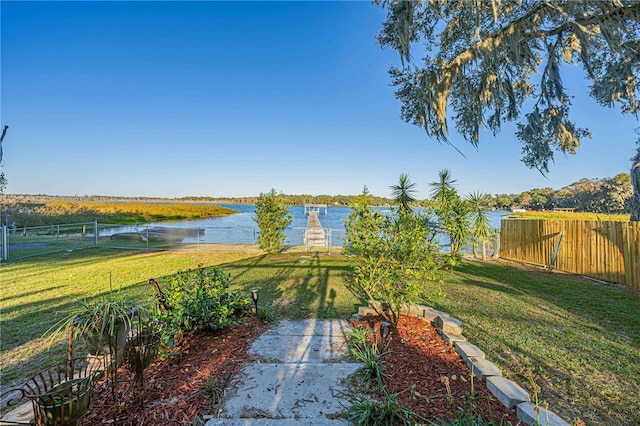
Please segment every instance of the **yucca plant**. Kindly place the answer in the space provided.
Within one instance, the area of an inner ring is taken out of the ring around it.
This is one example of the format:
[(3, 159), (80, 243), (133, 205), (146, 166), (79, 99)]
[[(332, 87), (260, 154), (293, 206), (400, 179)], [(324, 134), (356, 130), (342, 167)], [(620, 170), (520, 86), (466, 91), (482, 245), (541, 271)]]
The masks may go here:
[(379, 398), (372, 397), (368, 398), (357, 398), (354, 404), (343, 413), (343, 417), (354, 424), (362, 426), (398, 426), (396, 425), (411, 426), (422, 423), (425, 420), (409, 407), (401, 404), (397, 398), (400, 393), (390, 393), (385, 389), (381, 397)]
[(69, 344), (78, 341), (84, 342), (90, 354), (120, 353), (126, 341), (128, 333), (131, 328), (133, 316), (139, 314), (141, 308), (132, 300), (117, 296), (104, 297), (91, 301), (80, 300), (79, 305), (47, 331), (50, 344), (60, 335), (65, 332), (69, 333)]

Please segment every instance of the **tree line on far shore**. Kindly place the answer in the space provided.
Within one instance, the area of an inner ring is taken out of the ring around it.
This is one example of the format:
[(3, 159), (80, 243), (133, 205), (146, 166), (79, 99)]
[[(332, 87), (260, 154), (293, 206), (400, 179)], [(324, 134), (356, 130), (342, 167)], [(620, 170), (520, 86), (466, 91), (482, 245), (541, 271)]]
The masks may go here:
[[(549, 187), (531, 189), (518, 194), (484, 194), (485, 204), (489, 209), (507, 210), (515, 208), (531, 210), (551, 210), (555, 208), (572, 208), (579, 212), (608, 213), (614, 214), (629, 213), (633, 190), (629, 173), (621, 173), (611, 178), (597, 178), (593, 179), (585, 178), (556, 190)], [(361, 195), (292, 195), (282, 194), (283, 202), (289, 205), (320, 204), (354, 206)], [(222, 199), (206, 197), (183, 197), (180, 201), (201, 202), (216, 202), (250, 204), (255, 204), (259, 197), (229, 198)], [(395, 205), (393, 198), (370, 195), (370, 205), (385, 206)], [(434, 200), (430, 199), (416, 201), (413, 205), (424, 207), (432, 207)]]
[[(508, 210), (514, 208), (532, 210), (551, 210), (555, 208), (572, 208), (579, 212), (609, 213), (614, 214), (629, 213), (633, 189), (629, 173), (621, 173), (611, 178), (584, 178), (559, 189), (545, 188), (530, 189), (519, 194), (484, 194), (485, 202), (488, 209)], [(88, 196), (66, 196), (11, 194), (5, 194), (5, 203), (29, 203), (61, 200), (70, 202), (123, 201), (145, 204), (150, 203), (176, 202), (214, 204), (256, 204), (259, 196), (241, 197), (219, 197), (191, 196), (167, 199), (142, 197), (116, 197), (92, 195)], [(360, 195), (312, 195), (308, 194), (292, 195), (283, 194), (283, 202), (288, 205), (325, 204), (335, 206), (353, 206)], [(384, 206), (393, 205), (394, 199), (370, 195), (371, 205)], [(416, 200), (413, 206), (432, 207), (433, 199)]]

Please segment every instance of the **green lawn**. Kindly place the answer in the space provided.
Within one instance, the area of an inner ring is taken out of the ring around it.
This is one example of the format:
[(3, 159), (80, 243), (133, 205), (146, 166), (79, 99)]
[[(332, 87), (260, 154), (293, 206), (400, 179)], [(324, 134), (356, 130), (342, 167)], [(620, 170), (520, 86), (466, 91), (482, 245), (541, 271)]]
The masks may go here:
[(526, 376), (531, 376), (542, 389), (541, 398), (551, 403), (551, 408), (568, 420), (578, 416), (588, 424), (621, 425), (640, 424), (640, 314), (640, 293), (606, 286), (573, 276), (533, 269), (525, 270), (503, 264), (484, 264), (477, 261), (463, 264), (452, 273), (443, 288), (449, 295), (438, 307), (463, 321), (467, 338), (486, 352), (489, 359), (501, 367), (504, 375), (519, 383), (531, 392)]
[[(551, 274), (538, 270), (527, 270), (501, 263), (465, 262), (451, 272), (444, 273), (442, 288), (449, 296), (435, 306), (464, 321), (466, 337), (486, 352), (488, 358), (502, 368), (505, 375), (528, 388), (526, 376), (531, 376), (542, 389), (541, 399), (550, 401), (550, 408), (568, 420), (579, 416), (588, 424), (640, 424), (640, 317), (638, 313), (640, 294), (600, 285), (564, 274)], [(77, 298), (94, 297), (118, 289), (143, 303), (152, 303), (153, 295), (145, 282), (152, 276), (162, 285), (163, 278), (180, 270), (198, 266), (221, 265), (232, 274), (232, 289), (248, 293), (256, 288), (259, 292), (261, 309), (268, 308), (276, 315), (289, 318), (318, 317), (349, 317), (360, 303), (344, 286), (343, 275), (349, 264), (348, 258), (337, 254), (292, 253), (279, 255), (233, 252), (144, 252), (89, 249), (33, 258), (2, 265), (0, 360), (3, 386), (64, 357), (62, 344), (46, 349), (39, 338), (56, 319), (56, 313), (68, 310)]]

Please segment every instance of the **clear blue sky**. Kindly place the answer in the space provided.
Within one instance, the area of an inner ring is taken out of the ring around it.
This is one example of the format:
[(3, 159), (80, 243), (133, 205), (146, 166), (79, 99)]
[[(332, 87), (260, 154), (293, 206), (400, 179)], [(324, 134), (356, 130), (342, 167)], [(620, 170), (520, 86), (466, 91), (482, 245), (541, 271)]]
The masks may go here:
[(8, 180), (7, 193), (178, 197), (185, 196), (251, 196), (274, 189), (289, 194), (359, 194), (365, 184), (374, 195), (387, 196), (403, 171), (418, 185), (418, 198), (428, 198), (428, 183), (437, 180), (439, 169), (450, 168), (463, 195), (477, 189), (489, 193), (518, 193), (531, 188), (560, 188), (584, 177), (610, 177), (629, 170), (637, 136), (633, 130), (640, 125), (634, 117), (601, 107), (582, 94), (586, 89), (578, 74), (564, 83), (576, 93), (573, 120), (591, 130), (594, 139), (586, 140), (578, 156), (558, 155), (547, 179), (520, 163), (521, 147), (513, 135), (514, 126), (505, 126), (497, 138), (486, 133), (477, 151), (453, 133), (451, 139), (467, 158), (427, 137), (423, 130), (399, 120), (400, 105), (393, 93), (387, 69), (400, 61), (396, 52), (381, 49), (374, 39), (384, 19), (384, 11), (366, 2), (1, 2), (1, 124), (10, 126), (4, 144), (4, 172)]

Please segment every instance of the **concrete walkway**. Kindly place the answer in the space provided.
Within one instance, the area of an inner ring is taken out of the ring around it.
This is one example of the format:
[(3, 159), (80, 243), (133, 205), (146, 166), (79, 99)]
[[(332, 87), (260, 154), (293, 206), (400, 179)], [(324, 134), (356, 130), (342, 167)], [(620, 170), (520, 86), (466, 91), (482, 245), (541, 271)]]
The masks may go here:
[(349, 405), (343, 394), (346, 390), (344, 379), (363, 365), (350, 362), (346, 357), (348, 350), (345, 333), (349, 328), (348, 322), (341, 320), (322, 320), (310, 319), (298, 321), (281, 321), (257, 339), (250, 350), (252, 360), (230, 384), (222, 403), (219, 417), (208, 421), (205, 426), (230, 425), (266, 425), (275, 424), (287, 426), (300, 425), (349, 425), (337, 416)]

